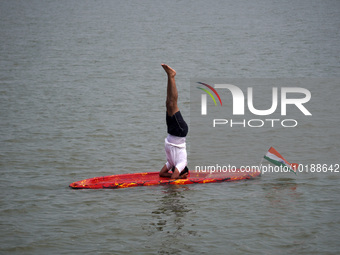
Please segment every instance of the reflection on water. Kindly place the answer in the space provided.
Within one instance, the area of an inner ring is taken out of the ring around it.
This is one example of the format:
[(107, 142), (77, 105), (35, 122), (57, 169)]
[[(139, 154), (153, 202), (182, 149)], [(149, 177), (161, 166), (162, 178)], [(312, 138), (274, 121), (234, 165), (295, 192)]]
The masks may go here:
[(295, 179), (289, 178), (278, 178), (263, 184), (262, 187), (265, 192), (264, 195), (265, 200), (263, 209), (263, 220), (259, 233), (262, 237), (271, 240), (275, 239), (282, 240), (273, 242), (275, 246), (283, 248), (292, 253), (296, 253), (300, 251), (301, 247), (305, 245), (306, 238), (314, 238), (315, 232), (316, 234), (314, 227), (311, 227), (309, 221), (309, 216), (307, 212), (303, 211), (304, 206), (301, 202), (304, 195)]
[(294, 179), (288, 178), (277, 178), (277, 179), (264, 183), (262, 187), (265, 192), (264, 196), (267, 202), (265, 204), (267, 208), (264, 211), (268, 213), (267, 220), (271, 220), (272, 218), (274, 224), (281, 223), (283, 222), (275, 222), (279, 219), (281, 221), (292, 216), (292, 213), (299, 217), (300, 211), (296, 210), (299, 206), (299, 201), (301, 197), (302, 193), (298, 190), (298, 185)]
[[(188, 230), (187, 225), (190, 224), (189, 216), (189, 212), (191, 212), (190, 205), (188, 205), (188, 195), (187, 191), (191, 191), (188, 186), (167, 185), (162, 192), (163, 196), (158, 201), (158, 208), (152, 212), (152, 218), (154, 221), (149, 224), (148, 231), (149, 236), (155, 235), (155, 240), (160, 241), (155, 245), (159, 248), (158, 253), (163, 254), (180, 254), (181, 250), (177, 247), (185, 246), (186, 244), (184, 240), (187, 235), (195, 235), (197, 232)], [(176, 248), (174, 248), (174, 244), (176, 244)]]
[(286, 178), (279, 178), (273, 183), (268, 183), (263, 186), (263, 188), (266, 192), (265, 196), (268, 200), (271, 206), (278, 208), (287, 208), (287, 206), (290, 206), (295, 203), (299, 196), (299, 194), (297, 190), (297, 185), (294, 179)]

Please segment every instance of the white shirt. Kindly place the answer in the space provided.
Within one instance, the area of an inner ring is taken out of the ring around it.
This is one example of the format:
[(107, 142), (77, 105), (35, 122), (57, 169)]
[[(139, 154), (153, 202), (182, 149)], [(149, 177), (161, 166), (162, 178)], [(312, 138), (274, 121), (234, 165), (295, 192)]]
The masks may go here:
[(165, 149), (167, 160), (166, 165), (168, 170), (172, 169), (173, 165), (174, 166), (179, 170), (180, 173), (187, 165), (187, 159), (186, 142), (186, 138), (184, 137), (180, 137), (174, 136), (169, 134), (165, 140)]

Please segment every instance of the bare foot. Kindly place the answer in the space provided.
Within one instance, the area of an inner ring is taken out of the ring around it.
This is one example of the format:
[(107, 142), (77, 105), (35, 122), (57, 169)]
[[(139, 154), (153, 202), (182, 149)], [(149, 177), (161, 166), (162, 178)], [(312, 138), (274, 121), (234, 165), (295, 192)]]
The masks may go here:
[(165, 64), (161, 64), (163, 68), (167, 74), (167, 75), (171, 77), (175, 77), (176, 73), (176, 71), (167, 65)]

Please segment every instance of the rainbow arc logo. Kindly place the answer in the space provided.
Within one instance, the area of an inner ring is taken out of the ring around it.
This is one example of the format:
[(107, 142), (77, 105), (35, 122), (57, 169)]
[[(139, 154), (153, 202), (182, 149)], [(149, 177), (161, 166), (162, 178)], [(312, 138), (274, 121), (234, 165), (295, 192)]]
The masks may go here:
[[(202, 99), (202, 106), (201, 113), (202, 115), (206, 115), (207, 113), (207, 99), (206, 94), (202, 94), (201, 101)], [(207, 87), (208, 88), (216, 95), (219, 101), (221, 106), (222, 106), (222, 102), (220, 97), (216, 90), (210, 85), (201, 82), (197, 82), (197, 83)], [(214, 102), (215, 106), (217, 106), (217, 103), (212, 93), (207, 89), (199, 87), (196, 87), (199, 89), (205, 92), (211, 97)]]

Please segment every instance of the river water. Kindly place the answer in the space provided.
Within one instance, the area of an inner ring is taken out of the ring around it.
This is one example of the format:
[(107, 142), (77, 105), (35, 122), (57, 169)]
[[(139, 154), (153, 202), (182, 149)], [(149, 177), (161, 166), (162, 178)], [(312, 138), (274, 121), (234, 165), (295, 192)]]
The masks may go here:
[[(286, 174), (268, 173), (255, 180), (229, 183), (177, 186), (141, 187), (117, 190), (72, 190), (67, 187), (72, 182), (96, 176), (147, 171), (157, 171), (164, 165), (165, 109), (166, 77), (159, 63), (166, 63), (176, 69), (180, 108), (191, 127), (195, 124), (190, 119), (190, 81), (203, 77), (207, 79), (246, 78), (309, 78), (322, 80), (306, 88), (312, 92), (312, 99), (308, 107), (314, 115), (295, 129), (276, 128), (272, 129), (241, 130), (227, 129), (231, 146), (225, 146), (223, 154), (208, 153), (215, 150), (214, 144), (205, 143), (202, 153), (212, 162), (219, 160), (236, 164), (257, 164), (270, 146), (277, 148), (287, 159), (307, 165), (321, 163), (330, 166), (339, 163), (339, 127), (340, 13), (340, 2), (335, 0), (317, 1), (307, 0), (295, 1), (98, 1), (4, 0), (0, 2), (0, 189), (0, 253), (5, 254), (214, 254), (338, 254), (340, 250), (340, 198), (339, 194), (340, 174), (335, 172)], [(190, 148), (190, 139), (195, 140), (192, 133), (188, 138), (190, 168), (204, 156)]]

